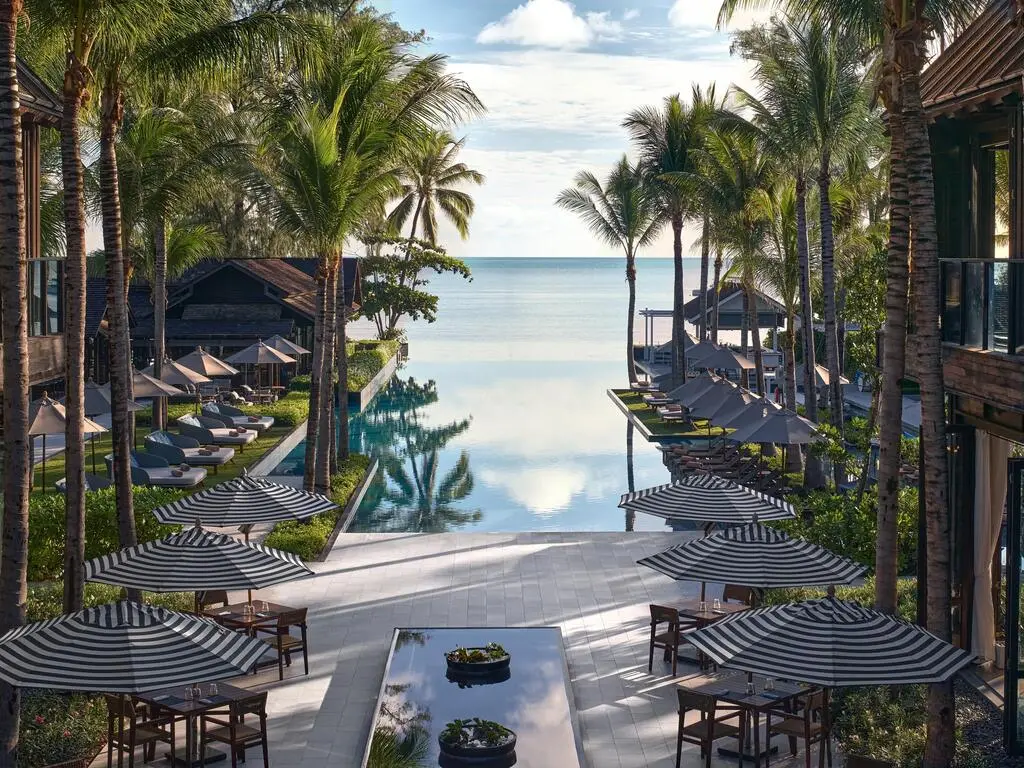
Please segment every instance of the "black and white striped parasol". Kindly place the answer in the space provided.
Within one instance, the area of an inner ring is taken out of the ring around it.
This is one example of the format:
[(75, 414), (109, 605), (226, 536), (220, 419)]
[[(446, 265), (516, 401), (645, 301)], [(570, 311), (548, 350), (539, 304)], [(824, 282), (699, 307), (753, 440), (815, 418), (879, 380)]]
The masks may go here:
[(810, 542), (792, 538), (783, 532), (754, 523), (686, 542), (649, 557), (642, 558), (637, 562), (678, 580), (739, 584), (755, 588), (772, 588), (850, 584), (862, 577), (867, 570), (864, 566)]
[(212, 620), (159, 607), (123, 601), (90, 608), (71, 614), (17, 628), (0, 637), (0, 678), (15, 686), (116, 693), (130, 693), (228, 678), (247, 673), (267, 648), (262, 641), (221, 627)]
[(114, 552), (89, 561), (85, 564), (86, 580), (158, 592), (213, 590), (255, 590), (305, 577), (312, 573), (299, 557), (293, 554), (254, 544), (244, 543), (228, 535), (193, 528), (164, 538)]
[(796, 516), (793, 507), (787, 502), (711, 474), (692, 474), (679, 481), (622, 495), (618, 507), (650, 514), (670, 520), (683, 520), (725, 524), (740, 524), (755, 521), (791, 519)]
[(919, 626), (850, 602), (829, 598), (753, 609), (728, 616), (702, 629), (685, 632), (683, 637), (720, 665), (751, 673), (829, 687), (943, 682), (973, 661), (971, 654), (946, 642)]
[(278, 484), (244, 475), (154, 509), (153, 513), (157, 520), (166, 524), (180, 523), (187, 524), (199, 521), (204, 525), (216, 527), (230, 527), (304, 519), (319, 513), (336, 509), (338, 505), (325, 496)]

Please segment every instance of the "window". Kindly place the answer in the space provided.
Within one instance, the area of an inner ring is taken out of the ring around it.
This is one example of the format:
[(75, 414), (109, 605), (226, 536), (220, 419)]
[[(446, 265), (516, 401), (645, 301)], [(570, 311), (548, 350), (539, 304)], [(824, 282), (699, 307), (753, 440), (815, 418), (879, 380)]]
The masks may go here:
[(62, 332), (62, 290), (63, 286), (61, 262), (57, 260), (31, 259), (28, 265), (29, 336), (40, 336), (55, 335)]

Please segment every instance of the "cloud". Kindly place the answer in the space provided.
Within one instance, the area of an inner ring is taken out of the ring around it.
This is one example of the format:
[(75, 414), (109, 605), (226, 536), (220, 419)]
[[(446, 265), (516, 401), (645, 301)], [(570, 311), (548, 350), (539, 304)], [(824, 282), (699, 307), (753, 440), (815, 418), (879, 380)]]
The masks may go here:
[[(671, 26), (682, 29), (715, 29), (721, 4), (718, 0), (675, 0), (668, 12), (668, 20)], [(772, 8), (756, 9), (737, 9), (728, 24), (723, 27), (730, 30), (744, 29), (756, 23), (762, 23), (771, 18)]]
[(639, 9), (631, 8), (623, 12), (622, 19), (625, 23), (639, 17), (641, 13)]
[(574, 5), (566, 0), (528, 0), (525, 4), (518, 6), (501, 19), (486, 25), (477, 36), (476, 41), (481, 44), (509, 43), (518, 45), (560, 49), (573, 49), (584, 48), (598, 40), (618, 40), (624, 31), (620, 22), (612, 20), (608, 12), (591, 12), (583, 16), (577, 14)]

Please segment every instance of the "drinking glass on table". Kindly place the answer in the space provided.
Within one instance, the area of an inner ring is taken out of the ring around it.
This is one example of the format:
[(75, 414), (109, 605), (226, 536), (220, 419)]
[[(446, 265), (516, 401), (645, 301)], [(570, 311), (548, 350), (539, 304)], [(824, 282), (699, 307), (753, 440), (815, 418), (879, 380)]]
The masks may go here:
[(707, 612), (707, 601), (701, 600), (698, 605), (698, 612), (702, 614)]
[(201, 686), (197, 682), (192, 689), (192, 698), (197, 699), (201, 698), (203, 695)]
[(713, 610), (717, 612), (721, 610), (721, 601), (718, 597), (713, 600)]
[(208, 696), (212, 697), (217, 696), (219, 692), (218, 685), (215, 683), (210, 683), (208, 689)]
[(766, 677), (764, 685), (764, 689), (767, 691), (775, 691), (775, 683), (774, 678), (770, 677)]
[(264, 600), (262, 600), (260, 604), (260, 610), (264, 613), (268, 612), (269, 610), (269, 605), (268, 601)]
[(253, 607), (250, 603), (243, 604), (242, 610), (243, 618), (247, 619), (252, 617), (253, 611)]
[(191, 701), (193, 698), (193, 687), (190, 685), (185, 687), (184, 692), (184, 696), (186, 701)]

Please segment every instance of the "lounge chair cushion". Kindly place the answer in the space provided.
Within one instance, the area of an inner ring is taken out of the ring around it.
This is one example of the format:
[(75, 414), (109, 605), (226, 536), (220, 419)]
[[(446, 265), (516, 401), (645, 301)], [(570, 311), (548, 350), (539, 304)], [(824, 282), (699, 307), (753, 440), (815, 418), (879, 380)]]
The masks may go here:
[[(192, 487), (197, 485), (205, 479), (207, 474), (206, 468), (191, 468), (186, 471), (168, 467), (169, 468), (147, 468), (145, 471), (148, 476), (150, 484), (159, 487)], [(181, 475), (174, 475), (175, 471)]]

